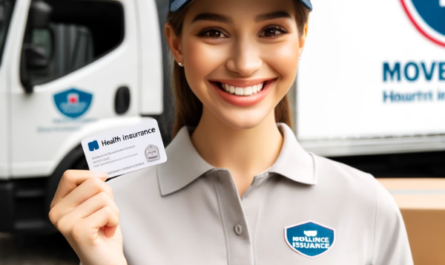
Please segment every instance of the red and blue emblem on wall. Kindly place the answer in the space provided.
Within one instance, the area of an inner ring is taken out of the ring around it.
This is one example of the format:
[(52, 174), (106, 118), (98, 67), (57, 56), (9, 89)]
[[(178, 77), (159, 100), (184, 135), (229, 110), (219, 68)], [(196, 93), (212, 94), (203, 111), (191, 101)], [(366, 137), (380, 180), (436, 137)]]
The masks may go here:
[(90, 107), (92, 102), (93, 94), (79, 90), (74, 88), (58, 93), (54, 95), (54, 101), (57, 108), (62, 114), (68, 117), (73, 119), (78, 118), (84, 114)]
[(400, 0), (403, 8), (407, 15), (409, 19), (413, 24), (416, 29), (425, 37), (434, 43), (443, 47), (445, 47), (445, 0)]

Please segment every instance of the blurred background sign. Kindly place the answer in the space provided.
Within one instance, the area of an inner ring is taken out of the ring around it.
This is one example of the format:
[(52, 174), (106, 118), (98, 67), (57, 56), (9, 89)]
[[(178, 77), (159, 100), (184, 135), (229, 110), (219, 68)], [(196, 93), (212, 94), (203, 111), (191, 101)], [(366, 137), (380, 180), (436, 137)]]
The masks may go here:
[(303, 145), (309, 150), (322, 155), (338, 156), (412, 152), (445, 150), (445, 0), (396, 0), (354, 1), (350, 0), (328, 1), (313, 0), (315, 8), (310, 18), (308, 39), (301, 63), (297, 85), (297, 135)]

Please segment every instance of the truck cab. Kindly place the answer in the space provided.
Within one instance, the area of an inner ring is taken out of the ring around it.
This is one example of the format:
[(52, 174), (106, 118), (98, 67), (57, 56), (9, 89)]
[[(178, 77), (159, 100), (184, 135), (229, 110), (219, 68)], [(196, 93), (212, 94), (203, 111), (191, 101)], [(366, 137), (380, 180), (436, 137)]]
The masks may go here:
[(23, 233), (54, 231), (47, 217), (50, 203), (60, 178), (66, 169), (87, 169), (80, 143), (82, 139), (106, 131), (143, 123), (143, 116), (160, 115), (163, 111), (163, 57), (157, 7), (155, 0), (0, 0), (0, 213), (0, 231)]

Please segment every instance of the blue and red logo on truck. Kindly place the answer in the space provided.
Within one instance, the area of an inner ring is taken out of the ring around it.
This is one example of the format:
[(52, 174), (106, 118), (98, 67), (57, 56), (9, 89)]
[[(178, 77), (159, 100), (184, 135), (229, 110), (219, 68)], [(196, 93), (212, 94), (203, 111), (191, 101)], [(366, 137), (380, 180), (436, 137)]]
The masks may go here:
[(54, 95), (54, 101), (57, 108), (62, 114), (68, 117), (73, 119), (78, 118), (87, 112), (91, 105), (93, 96), (91, 93), (86, 92), (79, 90), (75, 88), (71, 88), (71, 89), (58, 93)]
[(415, 27), (421, 34), (434, 43), (443, 47), (445, 47), (445, 0), (401, 0), (402, 6), (408, 17)]

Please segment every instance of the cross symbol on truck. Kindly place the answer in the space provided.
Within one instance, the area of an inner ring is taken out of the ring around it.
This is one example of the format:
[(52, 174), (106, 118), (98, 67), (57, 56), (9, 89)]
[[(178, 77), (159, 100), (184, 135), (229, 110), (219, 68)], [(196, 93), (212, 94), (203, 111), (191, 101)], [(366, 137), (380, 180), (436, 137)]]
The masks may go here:
[(68, 102), (72, 104), (74, 104), (78, 102), (79, 100), (79, 95), (75, 93), (71, 93), (69, 94), (68, 95)]

